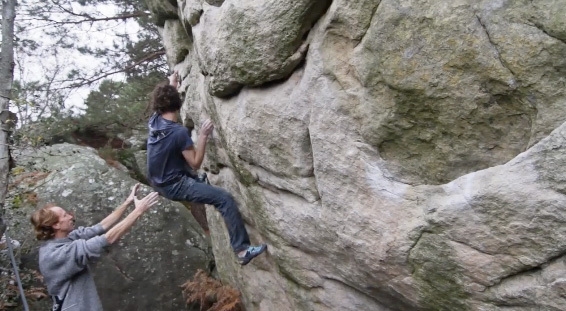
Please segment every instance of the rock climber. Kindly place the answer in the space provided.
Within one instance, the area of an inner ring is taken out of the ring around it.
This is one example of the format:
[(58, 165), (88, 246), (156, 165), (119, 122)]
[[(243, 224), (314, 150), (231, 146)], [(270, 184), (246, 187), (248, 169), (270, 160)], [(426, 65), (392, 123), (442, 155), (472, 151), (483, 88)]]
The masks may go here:
[(231, 194), (221, 188), (204, 183), (195, 180), (190, 173), (191, 168), (195, 171), (199, 169), (203, 161), (208, 136), (212, 133), (214, 126), (210, 120), (204, 121), (200, 129), (196, 147), (191, 138), (189, 130), (178, 122), (178, 114), (182, 105), (182, 100), (178, 92), (179, 80), (179, 75), (175, 72), (169, 77), (169, 81), (158, 84), (153, 91), (150, 104), (153, 113), (148, 122), (149, 132), (147, 148), (148, 176), (151, 184), (157, 192), (170, 200), (192, 202), (212, 205), (221, 213), (229, 232), (231, 246), (241, 265), (246, 265), (254, 258), (264, 252), (267, 248), (267, 244), (251, 245), (249, 237), (237, 205)]

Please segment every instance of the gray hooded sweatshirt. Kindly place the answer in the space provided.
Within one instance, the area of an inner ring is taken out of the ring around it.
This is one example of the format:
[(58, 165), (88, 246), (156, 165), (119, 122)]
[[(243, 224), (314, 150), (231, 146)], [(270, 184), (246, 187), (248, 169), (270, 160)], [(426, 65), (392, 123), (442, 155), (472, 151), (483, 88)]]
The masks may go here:
[(101, 224), (90, 227), (80, 227), (69, 233), (68, 237), (46, 241), (39, 249), (39, 267), (50, 295), (64, 300), (62, 308), (63, 311), (102, 311), (102, 305), (98, 296), (94, 281), (89, 270), (88, 263), (97, 260), (103, 252), (103, 247), (110, 245), (105, 237), (100, 235), (105, 232)]

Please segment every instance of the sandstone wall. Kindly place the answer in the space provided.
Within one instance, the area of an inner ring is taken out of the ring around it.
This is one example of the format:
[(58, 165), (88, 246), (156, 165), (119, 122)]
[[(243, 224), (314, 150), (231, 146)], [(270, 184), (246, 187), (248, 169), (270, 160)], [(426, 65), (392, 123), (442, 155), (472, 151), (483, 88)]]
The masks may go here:
[(231, 254), (221, 219), (210, 209), (213, 245), (221, 277), (242, 289), (248, 310), (561, 310), (566, 309), (566, 239), (565, 152), (566, 132), (566, 2), (562, 0), (525, 1), (487, 0), (482, 1), (384, 0), (277, 0), (256, 1), (148, 0), (161, 28), (170, 66), (182, 74), (183, 118), (198, 125), (210, 116), (216, 125), (206, 164), (214, 182), (235, 193), (254, 240), (269, 243), (269, 254), (240, 269)]

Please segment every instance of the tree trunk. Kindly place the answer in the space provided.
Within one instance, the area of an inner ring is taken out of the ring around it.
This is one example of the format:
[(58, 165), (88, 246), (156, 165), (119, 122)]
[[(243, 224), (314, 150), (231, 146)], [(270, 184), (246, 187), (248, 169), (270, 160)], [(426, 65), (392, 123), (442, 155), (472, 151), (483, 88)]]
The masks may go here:
[(0, 236), (4, 233), (6, 226), (4, 221), (5, 209), (5, 200), (7, 192), (9, 168), (10, 152), (8, 144), (10, 132), (14, 125), (12, 115), (9, 111), (9, 102), (11, 98), (12, 87), (14, 72), (14, 28), (16, 0), (2, 0), (2, 38), (0, 54), (0, 150)]

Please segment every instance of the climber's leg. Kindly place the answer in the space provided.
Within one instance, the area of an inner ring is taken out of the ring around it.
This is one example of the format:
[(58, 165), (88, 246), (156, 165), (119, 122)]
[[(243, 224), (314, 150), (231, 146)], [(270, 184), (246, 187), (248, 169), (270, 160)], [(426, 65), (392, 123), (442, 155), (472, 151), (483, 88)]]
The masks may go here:
[(158, 192), (169, 199), (177, 201), (186, 201), (213, 205), (221, 214), (227, 226), (230, 238), (230, 243), (234, 252), (238, 253), (247, 250), (250, 243), (248, 234), (235, 201), (228, 192), (221, 188), (202, 183), (197, 183), (192, 178), (184, 177), (178, 182), (168, 186), (157, 188)]

